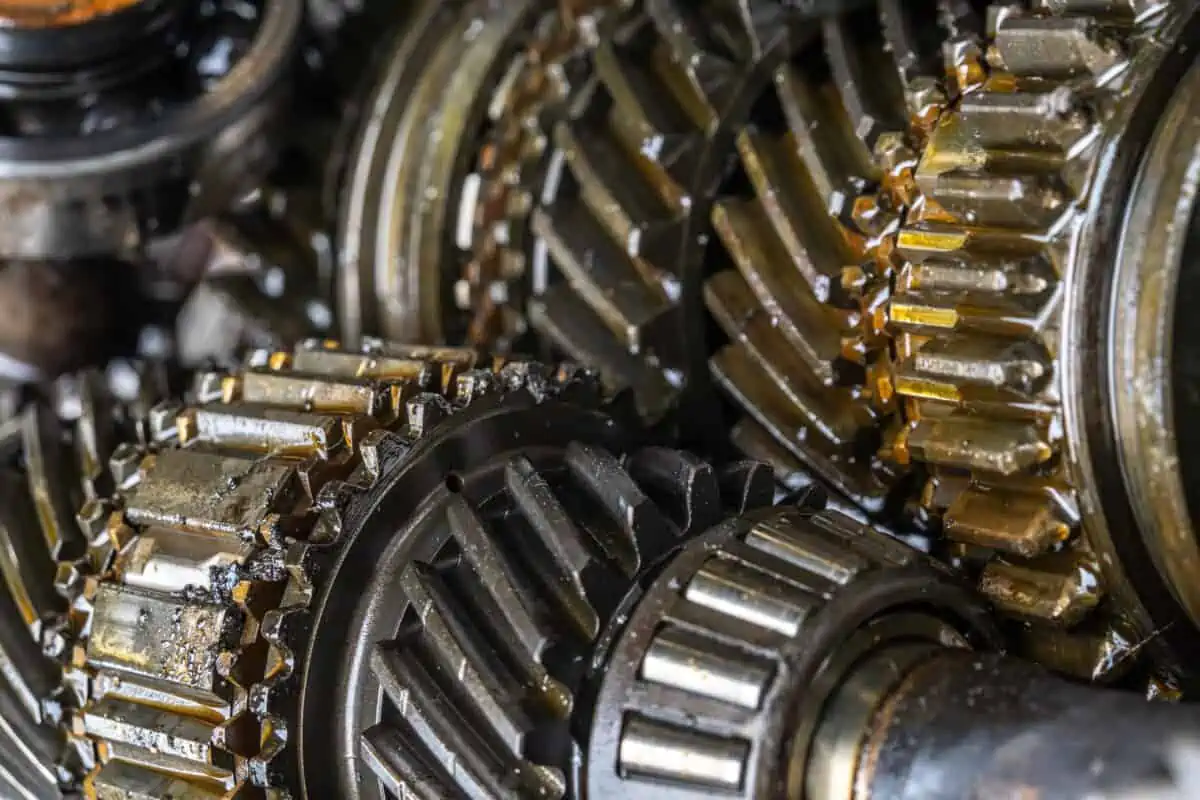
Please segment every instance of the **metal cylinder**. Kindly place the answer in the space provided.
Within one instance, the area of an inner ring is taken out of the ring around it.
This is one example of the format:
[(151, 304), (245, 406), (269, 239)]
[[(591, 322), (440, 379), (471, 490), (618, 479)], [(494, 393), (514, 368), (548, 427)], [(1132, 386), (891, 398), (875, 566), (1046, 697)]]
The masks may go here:
[[(1179, 743), (1200, 738), (1200, 714), (1188, 706), (1148, 703), (1134, 694), (1070, 684), (1038, 667), (1000, 655), (941, 649), (916, 664), (906, 653), (891, 647), (860, 663), (827, 705), (815, 738), (805, 796), (825, 800), (884, 798), (891, 800), (1011, 799), (1043, 797), (1065, 800), (1117, 796), (1134, 786), (1154, 782), (1170, 774), (1169, 755)], [(835, 776), (841, 782), (813, 780), (816, 774)]]

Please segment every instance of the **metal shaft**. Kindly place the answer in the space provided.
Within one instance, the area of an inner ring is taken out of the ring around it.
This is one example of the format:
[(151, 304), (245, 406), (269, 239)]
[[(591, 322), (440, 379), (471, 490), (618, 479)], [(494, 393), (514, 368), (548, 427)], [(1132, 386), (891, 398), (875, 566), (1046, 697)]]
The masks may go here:
[[(1181, 743), (1200, 739), (1200, 713), (1188, 706), (1146, 703), (1137, 694), (1099, 690), (1066, 682), (1035, 666), (998, 655), (944, 650), (910, 671), (875, 709), (873, 720), (856, 749), (854, 790), (850, 797), (913, 800), (1056, 798), (1063, 800), (1117, 796), (1131, 787), (1160, 780), (1170, 773), (1168, 755)], [(834, 718), (827, 716), (818, 741), (832, 728)], [(847, 749), (831, 749), (846, 759)], [(871, 669), (870, 661), (857, 674)]]

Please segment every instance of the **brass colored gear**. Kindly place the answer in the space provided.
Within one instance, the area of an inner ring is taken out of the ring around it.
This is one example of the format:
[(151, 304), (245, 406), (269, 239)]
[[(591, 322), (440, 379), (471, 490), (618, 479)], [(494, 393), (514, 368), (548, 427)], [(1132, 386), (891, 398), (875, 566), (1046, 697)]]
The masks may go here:
[[(1030, 655), (1057, 669), (1097, 681), (1117, 678), (1147, 647), (1169, 671), (1200, 645), (1199, 551), (1189, 515), (1187, 442), (1193, 442), (1187, 340), (1179, 339), (1174, 296), (1189, 297), (1184, 210), (1191, 208), (1186, 125), (1153, 130), (1190, 58), (1176, 48), (1196, 3), (1152, 0), (1037, 0), (1003, 7), (959, 0), (907, 4), (881, 0), (821, 22), (794, 17), (783, 2), (647, 2), (604, 26), (569, 116), (551, 127), (555, 147), (540, 204), (531, 217), (535, 282), (529, 322), (545, 338), (636, 389), (644, 411), (673, 404), (673, 364), (697, 385), (701, 349), (716, 383), (743, 413), (731, 437), (741, 450), (803, 480), (809, 472), (881, 519), (924, 527), (1023, 632)], [(715, 353), (696, 344), (713, 321), (726, 337)], [(1175, 109), (1193, 96), (1182, 82)], [(685, 352), (676, 362), (669, 348), (682, 339)], [(1155, 180), (1175, 188), (1154, 195)], [(1141, 227), (1123, 223), (1127, 208)]]
[(295, 768), (290, 743), (296, 660), (314, 580), (304, 556), (308, 545), (324, 542), (321, 489), (331, 481), (349, 480), (369, 487), (377, 465), (375, 447), (392, 430), (414, 441), (446, 415), (486, 393), (536, 386), (551, 394), (572, 381), (571, 375), (550, 376), (521, 365), (479, 367), (477, 355), (462, 349), (396, 348), (369, 341), (356, 351), (314, 340), (290, 352), (259, 352), (232, 374), (201, 374), (196, 380), (196, 404), (184, 408), (166, 401), (152, 408), (141, 440), (128, 440), (111, 450), (107, 471), (112, 493), (93, 497), (79, 515), (89, 537), (83, 558), (60, 563), (58, 585), (71, 604), (65, 635), (71, 641), (65, 683), (75, 694), (70, 731), (76, 742), (94, 744), (96, 766), (83, 779), (86, 793), (103, 798), (227, 797), (255, 787), (269, 796), (288, 796)]
[[(1089, 426), (1105, 404), (1092, 393), (1107, 380), (1103, 369), (1092, 370), (1085, 328), (1106, 314), (1093, 272), (1120, 273), (1111, 253), (1088, 249), (1110, 202), (1120, 209), (1123, 175), (1105, 165), (1138, 104), (1144, 103), (1162, 58), (1159, 41), (1171, 41), (1196, 4), (1113, 0), (1099, 3), (1043, 2), (990, 8), (988, 40), (950, 49), (960, 82), (924, 146), (912, 176), (918, 195), (895, 238), (896, 290), (886, 313), (895, 339), (894, 385), (903, 405), (905, 426), (887, 447), (895, 461), (925, 466), (929, 476), (920, 501), (968, 557), (982, 555), (981, 589), (998, 607), (1034, 625), (1031, 643), (1041, 659), (1093, 677), (1104, 677), (1123, 661), (1129, 641), (1162, 634), (1181, 650), (1188, 627), (1159, 595), (1159, 577), (1142, 568), (1142, 547), (1156, 552), (1154, 521), (1117, 532), (1100, 491), (1101, 466)], [(1157, 565), (1169, 584), (1196, 561)], [(1186, 616), (1198, 621), (1191, 590), (1174, 593)], [(1122, 463), (1141, 471), (1163, 456), (1159, 450)], [(1130, 448), (1144, 435), (1127, 429)], [(1167, 559), (1186, 558), (1181, 549)]]

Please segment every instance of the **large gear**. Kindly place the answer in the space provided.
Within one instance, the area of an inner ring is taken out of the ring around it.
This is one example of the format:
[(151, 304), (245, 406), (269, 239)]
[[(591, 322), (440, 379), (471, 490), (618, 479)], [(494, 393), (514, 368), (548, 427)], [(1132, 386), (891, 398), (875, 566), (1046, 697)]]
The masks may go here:
[[(154, 407), (144, 439), (124, 442), (110, 458), (113, 495), (92, 499), (80, 514), (90, 536), (85, 557), (61, 564), (58, 583), (71, 602), (66, 634), (72, 643), (65, 683), (74, 691), (71, 734), (95, 745), (97, 767), (85, 777), (85, 790), (102, 797), (221, 796), (251, 787), (284, 794), (295, 782), (294, 746), (299, 736), (294, 709), (309, 601), (318, 587), (318, 551), (336, 549), (337, 529), (331, 528), (349, 485), (365, 492), (374, 481), (394, 441), (417, 446), (437, 432), (443, 417), (465, 407), (476, 411), (486, 395), (536, 404), (557, 397), (599, 398), (588, 378), (568, 370), (553, 374), (536, 365), (481, 367), (469, 350), (388, 347), (368, 342), (357, 352), (311, 341), (291, 353), (259, 353), (235, 374), (202, 374), (196, 382), (196, 405), (184, 408), (168, 404)], [(618, 436), (610, 418), (596, 417), (604, 436)]]
[[(639, 3), (622, 24), (603, 28), (574, 115), (549, 129), (561, 147), (532, 220), (549, 278), (530, 305), (530, 319), (546, 338), (622, 374), (621, 365), (599, 358), (598, 331), (644, 355), (664, 314), (682, 315), (661, 340), (689, 348), (679, 361), (692, 399), (704, 395), (705, 358), (715, 382), (743, 413), (730, 438), (742, 451), (803, 479), (810, 474), (883, 519), (941, 534), (946, 556), (979, 579), (982, 591), (1024, 628), (1029, 654), (1082, 678), (1116, 679), (1146, 647), (1168, 669), (1195, 646), (1197, 555), (1180, 468), (1158, 482), (1155, 464), (1180, 457), (1190, 425), (1172, 420), (1172, 404), (1188, 409), (1186, 347), (1172, 346), (1175, 292), (1186, 297), (1181, 212), (1145, 187), (1165, 180), (1188, 209), (1190, 183), (1166, 178), (1168, 165), (1183, 170), (1186, 132), (1153, 132), (1151, 123), (1168, 109), (1166, 67), (1181, 81), (1187, 56), (1170, 50), (1194, 7), (1163, 2), (1040, 2), (1002, 7), (970, 2), (933, 2), (915, 8), (881, 0), (819, 23), (795, 16), (784, 3)], [(1173, 265), (1168, 268), (1122, 240), (1126, 206), (1139, 215), (1129, 234)], [(679, 281), (650, 305), (643, 290), (673, 271)], [(568, 322), (581, 332), (588, 318), (597, 322), (572, 345), (561, 336)], [(561, 303), (563, 325), (543, 324), (552, 305)], [(1144, 157), (1153, 135), (1174, 140)], [(1189, 84), (1181, 84), (1174, 108), (1184, 107)]]
[(638, 449), (601, 415), (570, 407), (539, 407), (526, 401), (484, 404), (413, 448), (398, 439), (381, 448), (386, 480), (338, 505), (337, 524), (345, 541), (316, 612), (303, 675), (299, 753), (303, 760), (305, 797), (567, 797), (579, 756), (576, 738), (593, 648), (664, 554), (730, 513), (770, 504), (774, 483), (763, 464), (736, 464), (721, 472), (687, 453), (653, 447)]

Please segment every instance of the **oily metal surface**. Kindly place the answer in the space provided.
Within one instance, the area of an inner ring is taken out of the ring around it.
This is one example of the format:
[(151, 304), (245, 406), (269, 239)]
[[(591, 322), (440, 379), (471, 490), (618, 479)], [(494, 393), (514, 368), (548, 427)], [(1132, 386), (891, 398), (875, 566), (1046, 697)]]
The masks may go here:
[[(1064, 325), (1078, 239), (1097, 210), (1089, 207), (1105, 143), (1121, 132), (1104, 128), (1120, 101), (1151, 80), (1174, 21), (1192, 6), (1147, 0), (1034, 1), (1005, 7), (945, 0), (913, 5), (880, 0), (833, 20), (796, 22), (778, 2), (643, 3), (631, 10), (629, 25), (606, 27), (589, 62), (602, 91), (552, 130), (566, 168), (552, 175), (532, 218), (539, 245), (564, 280), (550, 280), (529, 306), (532, 327), (570, 351), (574, 345), (620, 376), (595, 354), (604, 332), (619, 352), (645, 352), (649, 322), (682, 298), (685, 339), (698, 338), (706, 324), (686, 316), (703, 306), (728, 339), (709, 359), (714, 380), (744, 413), (731, 432), (735, 445), (785, 472), (810, 471), (873, 513), (914, 522), (940, 533), (949, 557), (978, 579), (981, 590), (1027, 632), (1029, 654), (1056, 668), (1096, 680), (1117, 676), (1157, 629), (1123, 571), (1130, 555), (1114, 550), (1104, 525), (1085, 524), (1078, 491), (1094, 483), (1076, 464), (1083, 439), (1071, 417), (1077, 381), (1063, 378), (1085, 344)], [(674, 270), (680, 291), (661, 278)]]
[(141, 438), (107, 443), (93, 470), (106, 478), (110, 492), (91, 496), (79, 515), (88, 536), (86, 555), (59, 563), (58, 586), (70, 603), (64, 635), (71, 641), (65, 683), (74, 695), (68, 728), (73, 742), (94, 753), (95, 767), (84, 776), (85, 794), (102, 798), (227, 797), (256, 787), (272, 796), (285, 795), (295, 776), (289, 740), (298, 655), (315, 576), (308, 574), (303, 545), (331, 539), (321, 489), (341, 479), (369, 487), (379, 466), (375, 448), (389, 429), (417, 439), (449, 410), (493, 384), (491, 369), (476, 370), (476, 355), (466, 350), (388, 347), (373, 341), (351, 351), (326, 342), (308, 342), (292, 352), (253, 353), (244, 368), (229, 374), (203, 374), (197, 379), (194, 406), (162, 402), (151, 409)]

